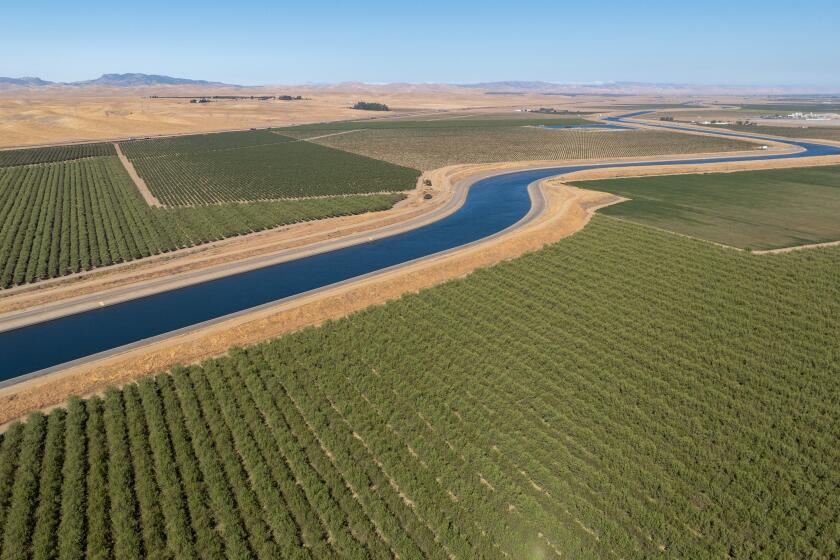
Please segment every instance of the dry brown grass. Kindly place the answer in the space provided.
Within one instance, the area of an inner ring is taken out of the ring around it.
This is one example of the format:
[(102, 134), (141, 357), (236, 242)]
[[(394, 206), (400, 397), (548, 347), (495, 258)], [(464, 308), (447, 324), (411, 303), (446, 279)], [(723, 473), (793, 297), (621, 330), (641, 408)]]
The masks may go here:
[(326, 120), (351, 118), (357, 112), (341, 107), (337, 100), (319, 99), (292, 102), (272, 101), (235, 101), (192, 105), (187, 99), (148, 99), (137, 96), (109, 96), (105, 97), (0, 98), (0, 146), (12, 146), (121, 138), (272, 126)]
[[(178, 134), (297, 124), (336, 120), (378, 118), (384, 116), (348, 109), (353, 102), (363, 99), (385, 102), (394, 110), (388, 117), (410, 114), (427, 114), (431, 118), (451, 116), (439, 112), (452, 110), (483, 114), (522, 108), (551, 107), (558, 109), (591, 111), (620, 109), (620, 105), (683, 102), (684, 98), (637, 96), (616, 99), (593, 96), (501, 95), (485, 95), (483, 91), (443, 86), (375, 86), (347, 84), (328, 88), (312, 88), (281, 85), (242, 89), (220, 88), (200, 89), (190, 86), (123, 88), (87, 88), (61, 87), (0, 89), (0, 147), (7, 147), (89, 140), (106, 140), (135, 136)], [(307, 100), (289, 102), (225, 101), (191, 105), (188, 99), (149, 99), (149, 95), (172, 96), (200, 96), (214, 94), (233, 95), (303, 95)]]
[[(472, 112), (511, 110), (515, 107), (548, 105), (558, 107), (569, 105), (571, 99), (533, 95), (525, 96), (488, 96), (479, 91), (444, 89), (437, 91), (389, 91), (379, 88), (322, 89), (291, 86), (266, 87), (245, 89), (197, 90), (193, 87), (117, 88), (43, 88), (0, 90), (0, 147), (9, 147), (79, 141), (105, 140), (156, 135), (179, 134), (287, 125), (338, 120), (378, 118), (430, 114), (434, 118), (441, 111), (468, 109)], [(165, 96), (238, 95), (302, 95), (307, 99), (300, 101), (216, 101), (204, 104), (191, 104), (188, 99), (149, 99), (152, 94)], [(394, 110), (386, 115), (349, 109), (359, 98), (386, 102)]]

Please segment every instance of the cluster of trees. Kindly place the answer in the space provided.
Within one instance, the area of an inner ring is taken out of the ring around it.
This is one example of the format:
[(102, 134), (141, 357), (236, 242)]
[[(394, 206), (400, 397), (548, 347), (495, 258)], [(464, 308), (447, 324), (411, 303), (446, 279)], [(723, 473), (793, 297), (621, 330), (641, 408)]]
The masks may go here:
[(203, 96), (198, 98), (189, 96), (164, 96), (152, 95), (148, 97), (151, 99), (190, 99), (190, 102), (195, 103), (208, 102), (214, 100), (253, 100), (264, 101), (277, 99), (286, 101), (293, 100), (301, 100), (304, 98), (299, 95), (295, 96), (284, 94), (282, 95), (243, 96), (231, 95), (215, 95)]
[(228, 204), (191, 208), (151, 209), (141, 198), (116, 157), (104, 157), (52, 164), (0, 168), (0, 286), (5, 287), (63, 275), (144, 257), (158, 253), (301, 221), (387, 209), (403, 196), (388, 194), (365, 196), (304, 199), (254, 204)]
[(302, 96), (280, 95), (276, 96), (210, 96), (190, 99), (190, 103), (206, 103), (218, 100), (244, 100), (242, 99), (263, 101), (274, 100), (290, 101), (295, 100), (303, 100)]
[(541, 107), (537, 109), (526, 109), (525, 112), (529, 112), (545, 114), (567, 114), (571, 112), (565, 109), (559, 110), (555, 108)]
[(376, 111), (389, 111), (389, 106), (383, 103), (374, 102), (358, 101), (351, 108), (359, 110)]

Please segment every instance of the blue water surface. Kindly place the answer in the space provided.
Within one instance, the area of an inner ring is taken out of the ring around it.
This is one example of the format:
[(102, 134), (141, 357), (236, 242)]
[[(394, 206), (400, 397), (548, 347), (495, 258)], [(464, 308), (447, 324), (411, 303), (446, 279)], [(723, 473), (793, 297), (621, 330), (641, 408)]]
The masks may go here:
[[(784, 143), (804, 148), (801, 153), (707, 158), (702, 160), (683, 159), (651, 162), (594, 164), (514, 172), (479, 180), (470, 190), (463, 206), (450, 216), (414, 230), (389, 237), (229, 276), (0, 333), (0, 384), (25, 374), (36, 372), (222, 317), (451, 249), (488, 237), (514, 225), (528, 214), (531, 203), (527, 188), (533, 181), (555, 175), (593, 168), (630, 167), (670, 164), (709, 164), (737, 161), (783, 159), (840, 154), (840, 148), (816, 143), (788, 140)], [(607, 119), (613, 122), (647, 113), (643, 111)], [(717, 135), (757, 137), (753, 135), (715, 131)], [(680, 130), (695, 131), (689, 128), (656, 125)]]

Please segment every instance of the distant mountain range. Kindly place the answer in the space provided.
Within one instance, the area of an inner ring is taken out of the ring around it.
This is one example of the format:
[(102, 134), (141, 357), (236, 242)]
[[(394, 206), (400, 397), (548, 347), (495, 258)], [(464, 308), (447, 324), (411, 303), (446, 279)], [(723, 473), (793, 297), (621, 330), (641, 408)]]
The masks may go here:
[[(543, 81), (497, 81), (465, 84), (427, 83), (388, 83), (376, 84), (361, 82), (303, 84), (296, 86), (304, 89), (364, 94), (381, 93), (385, 94), (483, 92), (489, 94), (586, 95), (612, 96), (627, 95), (681, 96), (688, 95), (778, 95), (830, 93), (837, 94), (837, 88), (820, 87), (703, 85), (671, 83), (617, 82), (576, 83), (555, 83)], [(72, 82), (52, 82), (36, 77), (24, 77), (18, 78), (0, 77), (0, 89), (62, 87), (80, 88), (91, 87), (104, 87), (113, 88), (178, 86), (242, 88), (246, 86), (211, 81), (180, 78), (162, 75), (137, 73), (108, 73), (96, 79)], [(276, 83), (253, 88), (279, 87)]]
[(652, 83), (625, 81), (619, 82), (559, 83), (543, 81), (495, 81), (488, 82), (457, 84), (431, 83), (375, 83), (355, 82), (304, 84), (306, 88), (327, 91), (364, 94), (451, 93), (470, 91), (478, 93), (501, 95), (521, 95), (525, 94), (567, 96), (589, 95), (608, 96), (642, 95), (647, 96), (726, 95), (770, 95), (816, 94), (818, 93), (837, 94), (837, 87), (776, 86), (703, 85), (675, 83)]
[(25, 86), (42, 86), (52, 84), (53, 82), (43, 80), (39, 78), (35, 77), (9, 78), (11, 77), (0, 77), (0, 84), (16, 85)]
[(111, 73), (103, 75), (96, 79), (72, 82), (53, 82), (34, 77), (24, 77), (20, 78), (0, 77), (0, 84), (15, 86), (47, 86), (51, 85), (66, 86), (92, 86), (127, 87), (173, 85), (183, 85), (224, 87), (239, 87), (232, 84), (202, 80), (196, 80), (159, 75), (138, 73), (126, 73), (122, 74)]
[(233, 84), (226, 84), (219, 82), (214, 82), (203, 80), (196, 80), (159, 75), (153, 75), (138, 73), (112, 74), (104, 74), (96, 79), (78, 82), (74, 82), (73, 85), (100, 85), (120, 87), (122, 86), (127, 87), (161, 85), (189, 85), (212, 86), (230, 86)]

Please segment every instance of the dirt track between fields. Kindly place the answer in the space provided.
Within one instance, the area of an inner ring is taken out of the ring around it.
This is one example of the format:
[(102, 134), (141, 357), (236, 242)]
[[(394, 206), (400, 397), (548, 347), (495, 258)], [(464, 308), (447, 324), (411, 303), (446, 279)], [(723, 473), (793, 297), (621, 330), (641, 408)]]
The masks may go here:
[(834, 241), (817, 243), (772, 249), (758, 250), (751, 251), (753, 254), (764, 255), (790, 253), (799, 251), (816, 249), (840, 246), (840, 240)]
[[(566, 186), (561, 180), (683, 173), (731, 171), (840, 163), (840, 156), (800, 160), (777, 160), (695, 165), (638, 167), (592, 170), (545, 180), (539, 186), (545, 200), (544, 211), (527, 225), (486, 242), (427, 259), (367, 278), (328, 288), (142, 346), (0, 389), (0, 424), (30, 411), (64, 402), (69, 395), (95, 393), (110, 385), (121, 384), (180, 363), (194, 363), (209, 357), (223, 354), (232, 346), (253, 343), (342, 316), (469, 273), (474, 270), (539, 249), (583, 229), (597, 208), (624, 200), (617, 196)], [(0, 301), (6, 310), (32, 306), (36, 301), (47, 302), (77, 297), (81, 288), (89, 294), (172, 275), (174, 271), (190, 271), (238, 261), (245, 256), (273, 253), (281, 248), (309, 246), (314, 240), (372, 231), (386, 224), (399, 224), (407, 219), (421, 217), (451, 201), (458, 191), (457, 184), (502, 172), (526, 168), (558, 166), (569, 162), (513, 162), (515, 163), (456, 166), (425, 174), (432, 179), (434, 196), (429, 202), (420, 195), (427, 190), (422, 185), (400, 207), (385, 213), (328, 220), (323, 223), (303, 224), (218, 244), (208, 249), (185, 253), (183, 258), (161, 259), (146, 267), (102, 274), (66, 283), (58, 282), (44, 290), (24, 290)]]
[(117, 155), (125, 170), (140, 193), (146, 202), (151, 207), (163, 207), (159, 200), (152, 194), (145, 181), (140, 177), (131, 161), (125, 156), (118, 142), (114, 142), (113, 145), (116, 151)]

